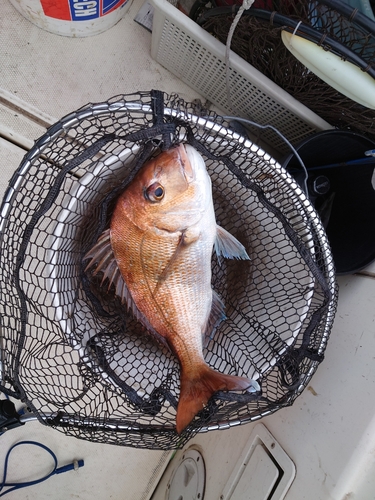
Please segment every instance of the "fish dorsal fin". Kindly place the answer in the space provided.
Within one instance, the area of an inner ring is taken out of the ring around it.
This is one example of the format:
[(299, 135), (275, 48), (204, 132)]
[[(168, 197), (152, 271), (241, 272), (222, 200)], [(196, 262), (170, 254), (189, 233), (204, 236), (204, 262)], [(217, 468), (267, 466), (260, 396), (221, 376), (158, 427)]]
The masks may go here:
[(203, 333), (203, 343), (205, 347), (213, 337), (217, 328), (222, 321), (226, 319), (225, 311), (225, 307), (221, 299), (213, 289), (212, 294), (212, 303), (210, 315), (205, 326)]
[(108, 289), (114, 284), (116, 295), (120, 297), (122, 303), (127, 305), (128, 309), (132, 309), (136, 316), (137, 316), (137, 312), (133, 310), (134, 306), (130, 293), (127, 288), (126, 284), (121, 274), (116, 261), (111, 244), (110, 235), (110, 230), (108, 229), (101, 234), (96, 244), (92, 247), (90, 251), (85, 254), (84, 259), (89, 261), (84, 271), (94, 268), (92, 272), (95, 277), (100, 271), (102, 274), (101, 286), (108, 279)]
[(168, 346), (165, 339), (155, 331), (144, 315), (140, 312), (135, 303), (122, 276), (116, 261), (111, 244), (110, 237), (110, 230), (108, 229), (101, 234), (96, 244), (92, 247), (90, 251), (86, 253), (83, 259), (89, 261), (84, 271), (91, 269), (96, 265), (92, 273), (95, 277), (99, 272), (103, 273), (101, 285), (108, 279), (108, 290), (113, 284), (116, 294), (120, 299), (122, 304), (126, 305), (127, 309), (131, 311), (136, 319), (162, 344)]
[(216, 229), (217, 229), (216, 238), (214, 246), (215, 247), (215, 251), (218, 257), (222, 256), (226, 258), (234, 259), (250, 260), (245, 248), (236, 238), (223, 228), (217, 224)]

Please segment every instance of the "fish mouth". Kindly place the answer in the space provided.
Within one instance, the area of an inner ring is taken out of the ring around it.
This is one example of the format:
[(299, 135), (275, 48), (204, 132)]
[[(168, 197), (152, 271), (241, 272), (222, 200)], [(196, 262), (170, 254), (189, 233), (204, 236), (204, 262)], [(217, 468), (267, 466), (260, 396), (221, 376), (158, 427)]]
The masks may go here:
[(177, 148), (178, 153), (180, 158), (180, 162), (182, 167), (183, 173), (187, 182), (190, 183), (195, 180), (195, 174), (193, 166), (194, 164), (194, 160), (193, 155), (191, 150), (191, 146), (180, 144)]

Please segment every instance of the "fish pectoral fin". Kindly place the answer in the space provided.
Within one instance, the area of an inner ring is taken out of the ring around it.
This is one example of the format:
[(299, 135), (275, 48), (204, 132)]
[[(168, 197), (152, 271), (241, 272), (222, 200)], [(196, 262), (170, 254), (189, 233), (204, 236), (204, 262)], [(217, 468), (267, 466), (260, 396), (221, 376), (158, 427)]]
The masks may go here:
[(188, 245), (197, 241), (199, 238), (201, 234), (201, 230), (196, 226), (192, 226), (192, 227), (185, 229), (182, 233), (182, 245)]
[(211, 311), (203, 332), (203, 344), (205, 348), (211, 339), (212, 339), (219, 324), (226, 319), (224, 302), (223, 304), (222, 300), (214, 290), (213, 293)]
[(246, 260), (250, 260), (250, 258), (246, 251), (245, 247), (232, 235), (218, 224), (216, 227), (217, 230), (215, 243), (214, 245), (215, 251), (218, 257), (223, 256), (223, 257), (233, 259), (231, 258)]

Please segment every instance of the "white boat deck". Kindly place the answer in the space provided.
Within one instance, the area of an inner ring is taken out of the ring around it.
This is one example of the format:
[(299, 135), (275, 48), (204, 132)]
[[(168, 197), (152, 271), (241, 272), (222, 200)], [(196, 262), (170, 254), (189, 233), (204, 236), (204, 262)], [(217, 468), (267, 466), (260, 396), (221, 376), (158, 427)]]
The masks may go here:
[[(358, 274), (339, 278), (340, 293), (338, 310), (325, 358), (308, 387), (291, 408), (284, 409), (262, 421), (296, 465), (296, 476), (285, 500), (375, 500), (375, 263)], [(100, 102), (118, 94), (155, 89), (178, 94), (188, 102), (200, 96), (150, 58), (151, 34), (133, 20), (143, 1), (135, 0), (123, 19), (107, 32), (88, 38), (66, 38), (43, 31), (22, 17), (8, 1), (1, 2), (0, 33), (0, 197), (28, 148), (44, 133), (47, 126), (89, 102)], [(142, 450), (97, 444), (68, 437), (37, 422), (30, 422), (24, 426), (7, 432), (0, 437), (0, 468), (7, 451), (12, 444), (25, 439), (40, 441), (53, 449), (62, 465), (76, 459), (85, 459), (85, 466), (80, 470), (55, 476), (44, 483), (8, 494), (7, 499), (70, 500), (145, 500), (150, 498), (170, 456), (168, 452)], [(254, 426), (250, 424), (238, 428), (199, 435), (190, 442), (201, 448), (207, 469), (206, 500), (217, 500)], [(8, 479), (14, 481), (34, 478), (49, 472), (51, 461), (42, 451), (26, 448), (15, 451), (10, 463)], [(164, 499), (165, 483), (161, 483), (156, 499)], [(250, 500), (262, 500), (249, 495)]]

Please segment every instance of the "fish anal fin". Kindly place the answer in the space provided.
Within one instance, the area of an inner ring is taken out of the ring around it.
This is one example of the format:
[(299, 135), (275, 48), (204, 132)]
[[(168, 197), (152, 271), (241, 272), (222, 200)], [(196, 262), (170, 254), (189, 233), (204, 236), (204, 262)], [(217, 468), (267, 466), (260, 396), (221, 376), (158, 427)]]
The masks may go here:
[(216, 235), (215, 246), (215, 250), (218, 257), (223, 256), (223, 257), (233, 259), (231, 258), (246, 260), (250, 260), (245, 248), (236, 238), (223, 228), (217, 224), (216, 230), (217, 229)]
[(203, 343), (205, 347), (211, 339), (212, 339), (219, 324), (226, 319), (225, 310), (224, 304), (218, 294), (213, 290), (211, 311), (203, 332)]
[(247, 378), (234, 376), (223, 374), (212, 369), (203, 363), (199, 370), (195, 372), (194, 377), (187, 376), (182, 369), (181, 374), (181, 386), (176, 418), (176, 429), (179, 434), (189, 425), (194, 418), (205, 406), (214, 393), (218, 391), (232, 391), (245, 390), (254, 385), (254, 381)]

